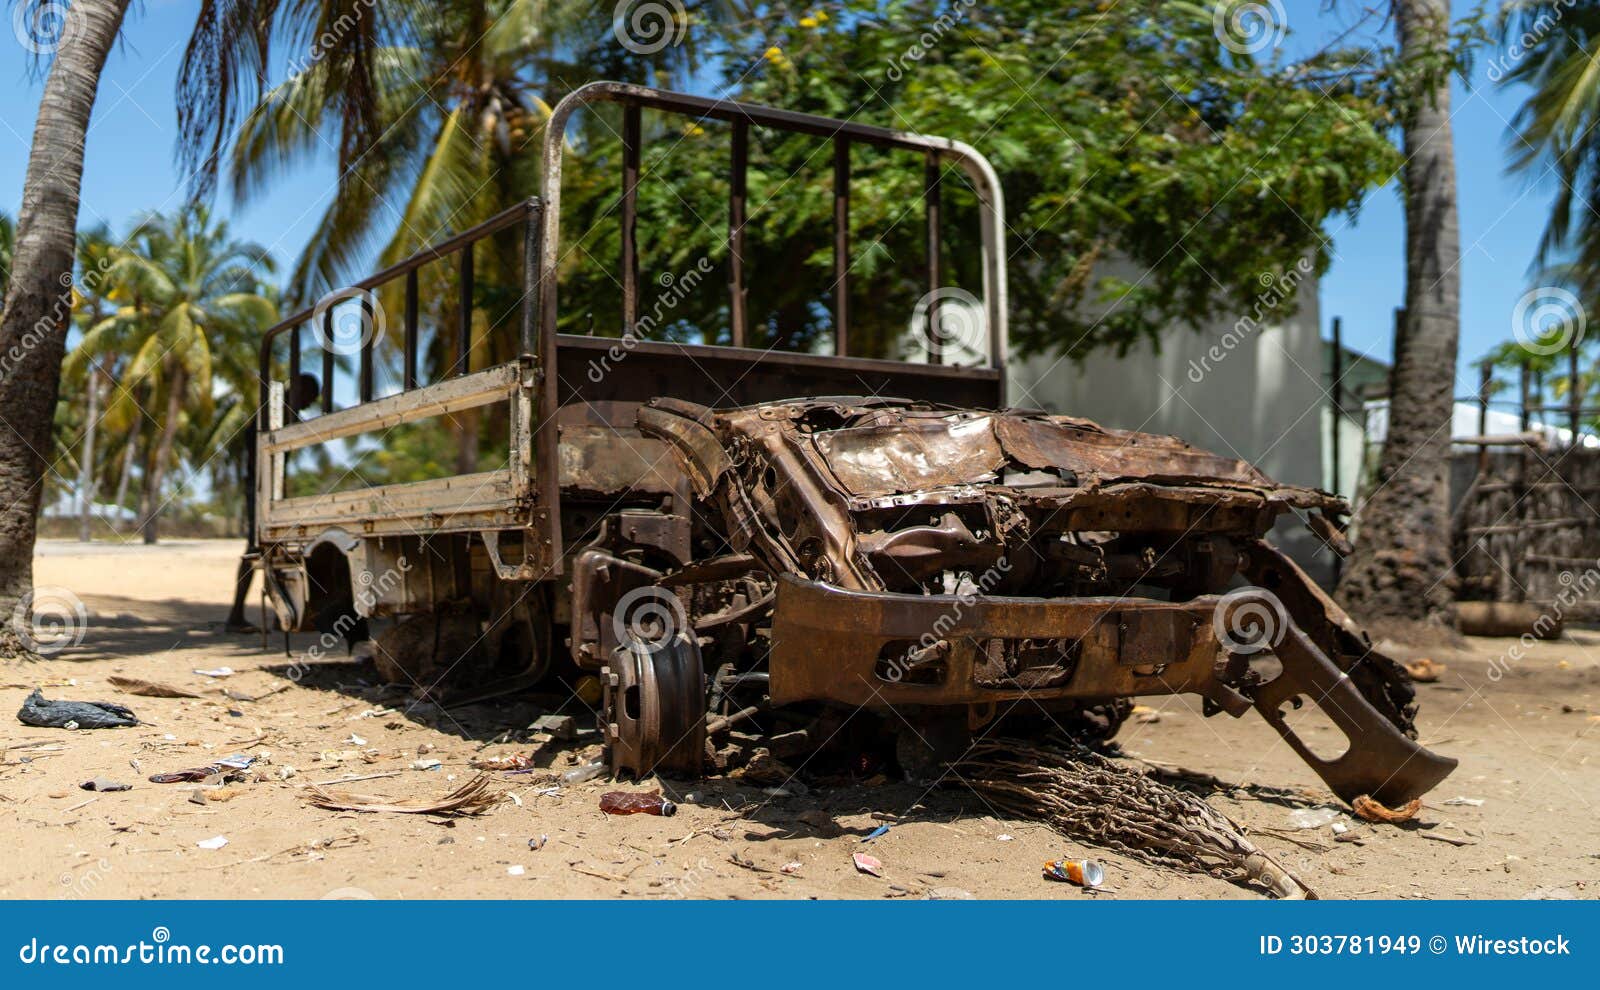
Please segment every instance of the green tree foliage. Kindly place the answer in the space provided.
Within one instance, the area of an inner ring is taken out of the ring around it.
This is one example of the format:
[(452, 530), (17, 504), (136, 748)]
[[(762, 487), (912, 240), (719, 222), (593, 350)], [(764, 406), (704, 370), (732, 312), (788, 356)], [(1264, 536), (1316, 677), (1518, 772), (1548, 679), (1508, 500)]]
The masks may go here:
[(277, 320), (277, 306), (261, 280), (273, 270), (272, 260), (260, 246), (232, 238), (226, 223), (214, 220), (204, 207), (190, 207), (171, 215), (152, 215), (139, 219), (132, 234), (119, 246), (92, 242), (80, 246), (81, 283), (94, 288), (78, 294), (78, 313), (99, 318), (85, 323), (81, 338), (63, 369), (67, 381), (83, 381), (92, 362), (112, 373), (115, 384), (104, 410), (102, 426), (107, 436), (141, 444), (136, 458), (142, 481), (140, 497), (141, 530), (152, 540), (166, 500), (162, 481), (184, 460), (197, 469), (226, 454), (253, 411), (256, 385), (253, 351), (260, 334)]
[[(1308, 255), (1320, 271), (1328, 257), (1321, 223), (1333, 213), (1356, 210), (1365, 192), (1388, 178), (1400, 162), (1387, 138), (1375, 66), (1324, 58), (1315, 66), (1279, 67), (1231, 51), (1218, 42), (1210, 4), (1011, 1), (1003, 5), (885, 0), (820, 7), (800, 17), (778, 15), (728, 26), (720, 43), (730, 90), (741, 99), (967, 141), (992, 158), (1007, 200), (1013, 342), (1024, 350), (1081, 355), (1106, 346), (1120, 351), (1177, 325), (1250, 310), (1265, 284)], [(752, 134), (750, 264), (754, 314), (775, 335), (804, 341), (828, 333), (830, 158), (823, 139), (771, 140)], [(861, 148), (852, 160), (852, 277), (858, 281), (857, 334), (883, 353), (922, 289), (921, 162)], [(654, 272), (683, 272), (702, 254), (721, 260), (724, 213), (717, 184), (726, 156), (726, 131), (692, 124), (647, 153), (640, 222), (644, 258)], [(946, 267), (954, 281), (976, 289), (976, 227), (958, 179), (947, 173)], [(585, 177), (563, 194), (584, 241), (590, 295), (603, 306), (615, 237), (584, 223)], [(579, 149), (615, 196), (616, 139)], [(600, 218), (612, 204), (595, 193), (590, 212)], [(593, 319), (588, 311), (563, 309), (569, 323)], [(698, 324), (704, 315), (680, 309), (684, 321)]]

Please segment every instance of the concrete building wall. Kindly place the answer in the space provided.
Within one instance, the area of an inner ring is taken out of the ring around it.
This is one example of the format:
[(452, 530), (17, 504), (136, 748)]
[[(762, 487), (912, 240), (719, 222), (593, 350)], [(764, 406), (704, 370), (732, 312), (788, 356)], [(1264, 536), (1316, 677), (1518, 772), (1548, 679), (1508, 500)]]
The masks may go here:
[[(1049, 355), (1011, 362), (1009, 403), (1087, 417), (1109, 427), (1177, 435), (1193, 445), (1252, 462), (1270, 476), (1287, 483), (1316, 487), (1324, 485), (1325, 373), (1316, 277), (1309, 273), (1300, 277), (1297, 303), (1287, 316), (1255, 326), (1249, 312), (1218, 321), (1197, 332), (1181, 325), (1163, 334), (1159, 349), (1143, 343), (1121, 359), (1110, 353), (1093, 355), (1081, 364)], [(1331, 557), (1297, 520), (1287, 516), (1272, 537), (1320, 582), (1331, 579)]]

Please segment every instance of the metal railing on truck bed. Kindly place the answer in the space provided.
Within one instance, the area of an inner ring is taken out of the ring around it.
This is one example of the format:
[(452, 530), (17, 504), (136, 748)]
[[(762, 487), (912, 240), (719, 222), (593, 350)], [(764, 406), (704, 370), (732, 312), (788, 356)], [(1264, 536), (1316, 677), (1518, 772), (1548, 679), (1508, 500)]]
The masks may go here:
[[(987, 408), (1003, 405), (1006, 344), (1006, 290), (1002, 194), (993, 169), (978, 152), (959, 142), (754, 105), (678, 94), (623, 83), (603, 82), (583, 86), (557, 104), (546, 127), (543, 151), (543, 194), (334, 294), (357, 300), (370, 320), (374, 290), (404, 277), (403, 385), (399, 393), (374, 399), (374, 334), (363, 333), (357, 357), (357, 404), (336, 410), (333, 308), (326, 299), (269, 329), (260, 348), (261, 404), (258, 445), (258, 530), (263, 543), (303, 540), (336, 525), (356, 536), (521, 529), (527, 533), (519, 578), (561, 573), (559, 414), (563, 406), (640, 403), (661, 395), (726, 406), (811, 395), (869, 393)], [(639, 357), (593, 381), (584, 371), (617, 340), (558, 333), (562, 154), (567, 124), (576, 111), (595, 102), (622, 106), (622, 189), (619, 201), (622, 333), (638, 326), (637, 192), (640, 179), (641, 111), (648, 109), (731, 123), (727, 246), (730, 346), (635, 340), (628, 349)], [(850, 352), (850, 149), (853, 144), (918, 152), (925, 158), (924, 209), (927, 284), (931, 294), (942, 288), (940, 170), (946, 159), (962, 168), (977, 192), (982, 248), (983, 315), (987, 332), (987, 366), (946, 366), (932, 347), (927, 364), (853, 356)], [(753, 126), (824, 137), (833, 143), (833, 355), (749, 348), (745, 238), (749, 127)], [(509, 405), (510, 439), (507, 468), (320, 495), (285, 496), (285, 460), (294, 450), (498, 402)], [(518, 224), (523, 224), (518, 361), (476, 372), (470, 371), (474, 277), (473, 244)], [(453, 256), (459, 265), (455, 360), (445, 381), (418, 384), (418, 269)], [(284, 382), (273, 381), (273, 342), (287, 335), (287, 381), (301, 374), (303, 327), (321, 322), (320, 416), (287, 423)]]

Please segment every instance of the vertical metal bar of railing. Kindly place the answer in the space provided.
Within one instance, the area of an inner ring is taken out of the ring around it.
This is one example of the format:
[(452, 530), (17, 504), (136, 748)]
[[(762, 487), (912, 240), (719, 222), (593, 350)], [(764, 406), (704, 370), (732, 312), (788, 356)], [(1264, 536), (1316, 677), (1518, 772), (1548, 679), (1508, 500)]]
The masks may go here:
[(834, 295), (835, 355), (846, 357), (849, 353), (849, 222), (850, 142), (844, 137), (834, 137), (834, 245)]
[(362, 296), (360, 301), (361, 315), (361, 342), (359, 354), (358, 377), (358, 388), (359, 402), (366, 403), (372, 401), (374, 388), (373, 350), (375, 343), (375, 309), (373, 299), (370, 293)]
[(466, 375), (470, 370), (470, 359), (472, 331), (474, 272), (473, 244), (469, 243), (461, 247), (459, 270), (459, 278), (457, 352), (454, 375)]
[(924, 182), (925, 239), (928, 303), (926, 310), (929, 364), (943, 364), (943, 350), (939, 319), (939, 291), (942, 287), (943, 277), (941, 266), (941, 171), (940, 160), (936, 152), (929, 152), (925, 159)]
[(731, 149), (729, 211), (729, 258), (730, 332), (731, 344), (735, 347), (747, 346), (748, 331), (744, 274), (744, 256), (746, 212), (748, 153), (748, 125), (741, 119), (733, 123)]
[(321, 410), (325, 415), (334, 411), (333, 390), (335, 368), (333, 315), (333, 306), (328, 306), (323, 313), (322, 357)]
[(404, 326), (404, 369), (403, 388), (408, 391), (417, 387), (418, 383), (417, 351), (418, 347), (418, 278), (416, 268), (406, 272), (405, 281)]
[(630, 103), (624, 105), (623, 136), (623, 187), (620, 208), (621, 238), (622, 323), (624, 333), (631, 333), (637, 324), (638, 316), (639, 271), (636, 235), (637, 209), (637, 192), (640, 168), (641, 114), (639, 105)]

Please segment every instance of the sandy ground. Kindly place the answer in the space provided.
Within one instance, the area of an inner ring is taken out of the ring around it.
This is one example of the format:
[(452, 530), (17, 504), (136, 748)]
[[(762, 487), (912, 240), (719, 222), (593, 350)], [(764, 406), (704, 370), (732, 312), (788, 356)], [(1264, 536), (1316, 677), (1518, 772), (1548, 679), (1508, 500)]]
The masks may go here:
[[(77, 595), (89, 613), (83, 642), (43, 662), (0, 666), (0, 836), (8, 852), (0, 869), (0, 897), (162, 898), (921, 897), (942, 889), (995, 898), (1230, 898), (1260, 895), (1221, 880), (1172, 872), (1061, 838), (1042, 826), (996, 815), (970, 789), (900, 783), (812, 788), (804, 796), (778, 797), (728, 781), (706, 781), (676, 817), (608, 817), (597, 811), (605, 780), (552, 789), (548, 774), (503, 777), (495, 785), (516, 796), (477, 818), (332, 812), (307, 804), (302, 784), (385, 773), (345, 788), (397, 798), (439, 796), (472, 778), (471, 759), (533, 751), (555, 773), (592, 758), (598, 747), (574, 743), (531, 746), (518, 734), (535, 712), (528, 702), (408, 709), (404, 696), (377, 686), (372, 669), (337, 656), (318, 662), (298, 684), (287, 679), (281, 643), (221, 633), (238, 543), (177, 540), (157, 548), (48, 542), (38, 552), (36, 583)], [(1423, 742), (1462, 764), (1426, 801), (1419, 828), (1378, 827), (1340, 816), (1362, 843), (1335, 842), (1332, 826), (1290, 831), (1291, 806), (1225, 790), (1209, 798), (1324, 897), (1594, 897), (1600, 886), (1600, 632), (1580, 630), (1536, 648), (1497, 680), (1489, 675), (1511, 641), (1473, 640), (1465, 650), (1429, 652), (1449, 667), (1439, 682), (1421, 686)], [(1118, 737), (1129, 754), (1215, 774), (1227, 781), (1304, 789), (1315, 803), (1337, 803), (1315, 777), (1258, 717), (1202, 719), (1195, 698), (1158, 699)], [(23, 727), (10, 716), (35, 684), (49, 697), (126, 702), (148, 723), (136, 729), (77, 731)], [(251, 780), (224, 788), (230, 800), (195, 803), (192, 787), (147, 783), (151, 773), (189, 767), (241, 750), (259, 757)], [(1085, 855), (1106, 864), (1106, 887), (1093, 893), (1041, 879), (1042, 861)], [(106, 683), (114, 673), (167, 682), (201, 694), (199, 699), (130, 698)], [(855, 872), (850, 854), (867, 849), (885, 864), (881, 880)], [(98, 775), (133, 784), (132, 791), (95, 794), (78, 785)], [(191, 672), (225, 665), (238, 673), (220, 681)], [(421, 753), (444, 764), (436, 771), (410, 769)], [(860, 838), (886, 821), (895, 827), (866, 846)], [(285, 688), (257, 702), (229, 700), (221, 690), (254, 696)], [(228, 843), (212, 851), (196, 845), (219, 835)], [(1428, 840), (1425, 831), (1465, 844)]]

